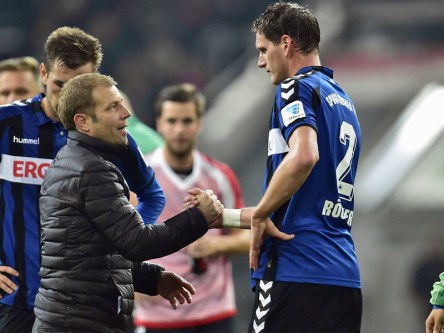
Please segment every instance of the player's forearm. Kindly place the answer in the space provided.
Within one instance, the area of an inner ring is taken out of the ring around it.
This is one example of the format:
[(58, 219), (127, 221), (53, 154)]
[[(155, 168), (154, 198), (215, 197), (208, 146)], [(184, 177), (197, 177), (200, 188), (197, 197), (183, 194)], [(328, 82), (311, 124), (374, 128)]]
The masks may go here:
[(297, 161), (288, 159), (284, 160), (273, 176), (265, 193), (255, 209), (254, 214), (255, 216), (260, 215), (264, 217), (268, 216), (275, 211), (291, 198), (308, 177), (314, 165), (315, 164), (309, 165), (298, 165)]
[(247, 253), (249, 249), (250, 237), (250, 232), (247, 230), (239, 230), (231, 229), (231, 233), (227, 235), (218, 238), (220, 242), (220, 247), (221, 251), (220, 252), (226, 255), (235, 255), (245, 253)]
[(223, 228), (230, 228), (251, 229), (251, 215), (254, 208), (252, 207), (247, 207), (240, 209), (224, 209), (223, 216)]

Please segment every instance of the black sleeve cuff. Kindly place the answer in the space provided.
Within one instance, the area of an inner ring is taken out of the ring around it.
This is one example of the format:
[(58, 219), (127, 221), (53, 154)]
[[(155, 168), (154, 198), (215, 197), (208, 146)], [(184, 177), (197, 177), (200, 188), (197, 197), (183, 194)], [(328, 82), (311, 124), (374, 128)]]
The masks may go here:
[(138, 263), (132, 263), (132, 271), (134, 290), (138, 292), (153, 296), (157, 295), (157, 288), (161, 272), (165, 270), (161, 265), (154, 264), (143, 262)]

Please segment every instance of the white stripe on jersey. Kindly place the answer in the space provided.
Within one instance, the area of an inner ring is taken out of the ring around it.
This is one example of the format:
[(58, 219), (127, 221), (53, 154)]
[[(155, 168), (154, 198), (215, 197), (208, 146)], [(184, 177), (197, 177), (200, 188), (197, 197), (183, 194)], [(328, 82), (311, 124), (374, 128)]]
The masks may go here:
[(286, 142), (279, 129), (278, 128), (274, 128), (269, 131), (268, 142), (268, 156), (272, 155), (277, 154), (285, 153), (289, 151), (289, 148)]
[(0, 179), (2, 179), (13, 182), (26, 184), (41, 185), (42, 183), (45, 172), (52, 162), (52, 159), (46, 159), (33, 157), (11, 156), (13, 155), (1, 154), (0, 171)]

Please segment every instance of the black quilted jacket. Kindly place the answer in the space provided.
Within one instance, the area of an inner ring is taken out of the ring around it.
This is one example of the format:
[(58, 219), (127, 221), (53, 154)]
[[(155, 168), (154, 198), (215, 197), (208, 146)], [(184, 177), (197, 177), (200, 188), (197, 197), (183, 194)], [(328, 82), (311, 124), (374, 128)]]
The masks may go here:
[(207, 230), (207, 225), (201, 212), (195, 208), (183, 212), (162, 224), (145, 225), (140, 216), (129, 202), (129, 189), (121, 173), (111, 162), (126, 147), (111, 145), (75, 131), (69, 131), (67, 145), (61, 149), (52, 165), (46, 172), (42, 186), (39, 203), (41, 215), (41, 285), (36, 298), (35, 311), (37, 323), (44, 324), (38, 332), (56, 328), (58, 332), (124, 332), (126, 323), (131, 314), (134, 290), (154, 295), (161, 267), (156, 265), (141, 264), (142, 261), (167, 255), (176, 251), (202, 236)]

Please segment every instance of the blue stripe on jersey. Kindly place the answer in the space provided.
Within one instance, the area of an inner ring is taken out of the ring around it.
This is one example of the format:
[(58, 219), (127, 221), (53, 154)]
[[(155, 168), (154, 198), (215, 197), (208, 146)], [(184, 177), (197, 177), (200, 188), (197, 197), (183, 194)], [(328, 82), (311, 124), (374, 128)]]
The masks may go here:
[[(17, 278), (11, 278), (19, 287), (17, 291), (10, 295), (5, 295), (0, 302), (11, 306), (32, 309), (40, 282), (38, 274), (40, 267), (40, 233), (38, 199), (40, 187), (36, 182), (41, 180), (46, 169), (61, 147), (66, 144), (67, 132), (61, 123), (55, 122), (48, 118), (41, 107), (41, 102), (44, 95), (42, 94), (26, 101), (22, 101), (0, 107), (0, 185), (0, 234), (2, 245), (0, 252), (0, 265), (6, 265), (15, 268), (21, 275)], [(155, 179), (152, 169), (147, 167), (134, 139), (128, 134), (129, 140), (128, 154), (120, 161), (116, 161), (129, 185), (130, 189), (136, 193), (142, 202), (141, 215), (145, 218), (156, 219), (163, 207), (164, 199), (163, 192)], [(152, 209), (149, 214), (146, 213), (148, 206)], [(10, 177), (19, 177), (19, 181)]]
[[(361, 135), (360, 127), (352, 101), (333, 79), (333, 71), (325, 67), (305, 67), (298, 72), (296, 76), (282, 82), (278, 87), (270, 120), (269, 153), (264, 181), (264, 191), (276, 170), (289, 150), (282, 146), (282, 142), (287, 145), (292, 133), (300, 126), (310, 126), (318, 132), (318, 145), (320, 159), (305, 182), (290, 200), (284, 212), (278, 211), (271, 215), (272, 220), (286, 233), (295, 234), (295, 238), (287, 242), (281, 242), (271, 239), (264, 240), (258, 270), (252, 274), (254, 287), (256, 279), (265, 278), (280, 281), (324, 284), (360, 288), (360, 275), (352, 238), (350, 233), (354, 204), (353, 189), (360, 149)], [(274, 273), (270, 278), (267, 266)]]

